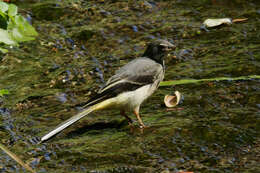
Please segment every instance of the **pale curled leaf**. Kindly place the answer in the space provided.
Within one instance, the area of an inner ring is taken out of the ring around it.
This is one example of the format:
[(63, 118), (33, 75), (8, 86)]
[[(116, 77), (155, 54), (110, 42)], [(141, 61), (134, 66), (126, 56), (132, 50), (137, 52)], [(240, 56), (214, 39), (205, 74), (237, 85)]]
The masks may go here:
[(223, 24), (228, 24), (228, 25), (232, 24), (232, 20), (229, 18), (221, 18), (219, 19), (206, 19), (203, 23), (203, 25), (207, 27), (208, 28), (219, 26)]
[(164, 102), (166, 106), (167, 107), (169, 108), (177, 106), (180, 102), (181, 98), (182, 97), (180, 92), (179, 91), (175, 91), (174, 96), (172, 95), (166, 95), (164, 98)]

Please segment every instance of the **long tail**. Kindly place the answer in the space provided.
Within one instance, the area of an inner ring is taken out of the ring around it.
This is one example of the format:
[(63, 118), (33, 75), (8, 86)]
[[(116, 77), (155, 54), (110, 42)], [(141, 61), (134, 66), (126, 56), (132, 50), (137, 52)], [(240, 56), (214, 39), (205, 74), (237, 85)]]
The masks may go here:
[(90, 107), (84, 110), (76, 115), (75, 115), (69, 119), (59, 125), (53, 130), (48, 133), (41, 138), (41, 142), (48, 140), (50, 138), (60, 132), (74, 123), (84, 117), (96, 109), (95, 108), (93, 105), (92, 107)]
[(40, 142), (46, 141), (47, 140), (53, 136), (60, 132), (71, 125), (76, 122), (90, 113), (94, 111), (103, 109), (110, 106), (112, 104), (113, 106), (113, 98), (111, 98), (96, 104), (87, 108), (81, 112), (72, 117), (59, 125), (53, 130), (48, 133), (42, 137)]

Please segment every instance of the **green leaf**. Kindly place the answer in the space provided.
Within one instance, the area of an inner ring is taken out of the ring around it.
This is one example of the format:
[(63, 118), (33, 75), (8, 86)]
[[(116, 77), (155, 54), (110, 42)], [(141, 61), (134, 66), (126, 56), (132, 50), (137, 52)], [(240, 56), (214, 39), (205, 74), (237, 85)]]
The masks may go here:
[[(7, 45), (18, 45), (19, 42), (34, 40), (35, 38), (38, 34), (34, 28), (34, 27), (30, 25), (28, 21), (23, 17), (22, 16), (17, 14), (18, 10), (17, 6), (13, 4), (8, 5), (7, 3), (1, 2), (0, 3), (0, 43), (3, 43)], [(8, 52), (6, 51), (8, 50), (1, 48), (0, 52)]]
[(9, 93), (9, 91), (5, 89), (1, 89), (0, 92), (0, 96), (8, 95)]
[(16, 42), (21, 42), (33, 40), (36, 38), (28, 36), (27, 36), (21, 33), (19, 29), (17, 28), (13, 28), (12, 32), (11, 32), (13, 40), (18, 41)]
[(8, 52), (8, 50), (0, 47), (0, 52), (4, 53), (4, 54)]
[(10, 4), (8, 10), (8, 14), (9, 16), (13, 16), (17, 15), (17, 13), (18, 9), (16, 5), (12, 4)]
[[(7, 30), (12, 30), (15, 26), (16, 28), (16, 25), (14, 21), (14, 20), (9, 20), (8, 23)], [(14, 19), (14, 17), (12, 18)]]
[(4, 14), (8, 9), (8, 4), (4, 2), (0, 2), (0, 12), (1, 10)]
[(14, 41), (10, 36), (8, 31), (1, 29), (0, 30), (0, 44), (1, 42), (6, 44), (9, 45), (15, 45), (18, 43)]
[(223, 81), (227, 80), (231, 81), (240, 80), (247, 80), (256, 79), (260, 79), (260, 75), (251, 75), (249, 76), (243, 76), (237, 77), (231, 78), (233, 77), (219, 77), (207, 79), (186, 79), (171, 81), (162, 81), (160, 84), (160, 86), (170, 86), (174, 85), (187, 84), (203, 82), (218, 81)]
[(33, 37), (38, 35), (38, 34), (34, 28), (34, 27), (29, 24), (26, 19), (21, 16), (15, 16), (15, 23), (18, 27), (20, 32), (24, 35), (27, 36), (31, 36)]

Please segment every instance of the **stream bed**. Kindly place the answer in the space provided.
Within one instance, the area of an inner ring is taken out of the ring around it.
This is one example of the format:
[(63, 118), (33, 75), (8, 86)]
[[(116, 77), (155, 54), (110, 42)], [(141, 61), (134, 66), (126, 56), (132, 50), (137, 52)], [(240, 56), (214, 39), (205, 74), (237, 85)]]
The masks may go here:
[[(159, 1), (111, 0), (92, 0), (88, 1), (80, 0), (49, 1), (33, 0), (27, 1), (17, 0), (16, 4), (19, 8), (19, 12), (29, 20), (39, 33), (38, 39), (28, 42), (9, 50), (9, 53), (0, 55), (0, 89), (7, 89), (10, 93), (0, 98), (0, 142), (17, 155), (39, 173), (63, 173), (67, 172), (116, 173), (136, 172), (177, 173), (183, 171), (193, 172), (232, 173), (236, 172), (255, 173), (260, 171), (260, 79), (230, 81), (218, 81), (162, 87), (142, 105), (140, 112), (143, 122), (150, 127), (141, 132), (138, 128), (130, 130), (127, 121), (120, 115), (118, 110), (94, 112), (46, 142), (38, 144), (39, 138), (60, 123), (80, 111), (83, 104), (103, 86), (105, 81), (121, 66), (142, 54), (148, 42), (157, 38), (167, 39), (178, 47), (166, 57), (165, 81), (185, 79), (199, 79), (221, 77), (236, 77), (260, 74), (260, 2), (256, 0), (236, 0), (232, 1), (218, 0), (163, 0)], [(201, 27), (204, 20), (208, 18), (248, 18), (244, 22), (208, 29)], [(27, 171), (0, 150), (0, 173), (23, 172)], [(184, 96), (181, 104), (174, 108), (166, 108), (162, 102), (165, 95), (173, 93), (178, 90)], [(128, 114), (134, 119), (134, 114)]]

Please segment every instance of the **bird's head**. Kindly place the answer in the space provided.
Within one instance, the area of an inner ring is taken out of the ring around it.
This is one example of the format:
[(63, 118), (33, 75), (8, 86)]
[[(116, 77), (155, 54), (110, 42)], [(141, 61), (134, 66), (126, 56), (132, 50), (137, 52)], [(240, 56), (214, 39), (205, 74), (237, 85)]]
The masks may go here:
[(166, 54), (170, 51), (175, 49), (177, 47), (168, 41), (160, 39), (159, 39), (154, 41), (150, 43), (149, 43), (147, 48), (143, 55), (143, 57), (146, 57), (152, 59), (157, 62), (163, 65), (164, 60), (163, 59)]

